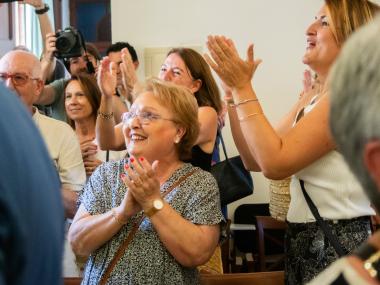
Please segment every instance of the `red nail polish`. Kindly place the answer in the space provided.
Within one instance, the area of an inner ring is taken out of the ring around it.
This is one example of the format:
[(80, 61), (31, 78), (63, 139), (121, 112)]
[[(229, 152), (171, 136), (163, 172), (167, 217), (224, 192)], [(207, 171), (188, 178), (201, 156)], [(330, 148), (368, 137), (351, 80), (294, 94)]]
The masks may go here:
[(142, 162), (145, 160), (143, 159), (145, 158), (141, 157), (138, 159)]
[(130, 159), (131, 164), (132, 163), (136, 160), (132, 157)]
[(123, 181), (124, 179), (126, 176), (126, 175), (122, 173), (120, 176), (120, 177)]
[(124, 165), (125, 170), (129, 169), (129, 165), (127, 164)]

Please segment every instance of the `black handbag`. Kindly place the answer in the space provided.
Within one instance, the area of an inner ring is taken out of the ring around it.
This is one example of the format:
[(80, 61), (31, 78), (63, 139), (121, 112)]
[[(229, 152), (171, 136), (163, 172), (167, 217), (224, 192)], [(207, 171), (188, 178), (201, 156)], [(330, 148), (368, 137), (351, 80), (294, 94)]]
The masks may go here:
[(211, 172), (217, 181), (220, 193), (221, 206), (224, 206), (228, 204), (252, 194), (253, 192), (253, 181), (250, 172), (246, 170), (240, 156), (236, 156), (231, 158), (228, 158), (223, 138), (221, 134), (218, 129), (218, 135), (220, 139), (225, 156), (225, 160), (215, 164), (211, 168)]

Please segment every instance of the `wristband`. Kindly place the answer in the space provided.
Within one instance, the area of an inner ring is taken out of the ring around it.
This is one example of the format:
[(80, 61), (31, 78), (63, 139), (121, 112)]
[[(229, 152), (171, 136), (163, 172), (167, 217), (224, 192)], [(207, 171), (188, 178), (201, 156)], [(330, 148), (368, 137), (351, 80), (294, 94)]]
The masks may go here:
[(35, 12), (36, 14), (41, 15), (49, 11), (50, 7), (49, 8), (48, 4), (44, 3), (44, 7), (40, 9), (36, 9)]

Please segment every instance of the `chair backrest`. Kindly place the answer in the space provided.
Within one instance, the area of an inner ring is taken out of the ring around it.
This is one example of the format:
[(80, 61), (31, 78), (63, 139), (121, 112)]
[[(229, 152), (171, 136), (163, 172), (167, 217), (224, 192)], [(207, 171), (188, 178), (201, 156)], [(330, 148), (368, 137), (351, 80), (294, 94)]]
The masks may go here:
[(259, 264), (260, 271), (264, 271), (268, 270), (267, 265), (267, 260), (277, 265), (282, 263), (284, 260), (284, 237), (287, 226), (285, 222), (277, 220), (269, 216), (256, 216), (256, 231), (258, 244)]
[[(268, 202), (263, 204), (244, 204), (240, 205), (235, 209), (234, 216), (234, 224), (251, 224), (256, 225), (256, 215), (263, 216), (270, 216), (269, 210), (269, 206)], [(234, 243), (236, 248), (241, 252), (247, 253), (249, 252), (254, 253), (252, 252), (257, 252), (256, 243), (255, 241), (256, 239), (255, 231), (246, 231), (248, 230), (243, 231), (236, 230), (234, 233)]]
[(223, 274), (217, 275), (215, 274), (201, 275), (201, 285), (236, 285), (234, 284), (243, 285), (263, 285), (261, 284), (270, 285), (284, 285), (284, 271), (273, 271), (271, 272), (244, 273)]

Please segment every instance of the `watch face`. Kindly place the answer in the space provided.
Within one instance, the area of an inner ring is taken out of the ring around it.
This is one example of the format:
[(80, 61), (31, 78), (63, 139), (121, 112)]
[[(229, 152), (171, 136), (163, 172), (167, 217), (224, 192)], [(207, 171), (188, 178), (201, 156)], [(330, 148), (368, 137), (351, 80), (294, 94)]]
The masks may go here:
[(158, 210), (162, 209), (163, 207), (163, 201), (161, 200), (154, 200), (153, 205), (154, 208)]

